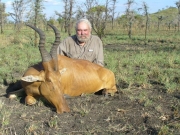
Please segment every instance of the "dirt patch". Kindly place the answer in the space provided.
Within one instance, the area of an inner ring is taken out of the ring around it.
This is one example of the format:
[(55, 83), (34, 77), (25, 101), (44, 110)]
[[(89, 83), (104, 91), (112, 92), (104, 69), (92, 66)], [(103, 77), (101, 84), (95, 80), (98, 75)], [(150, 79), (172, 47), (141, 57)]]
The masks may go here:
[[(118, 84), (118, 93), (116, 93), (114, 97), (110, 97), (106, 98), (102, 95), (91, 94), (79, 97), (71, 98), (66, 99), (71, 110), (71, 113), (58, 114), (55, 112), (55, 108), (49, 104), (43, 99), (39, 100), (37, 104), (32, 106), (26, 106), (24, 103), (24, 96), (16, 98), (18, 99), (11, 100), (2, 95), (0, 98), (0, 105), (1, 109), (0, 118), (0, 135), (17, 135), (67, 135), (115, 135), (170, 135), (168, 134), (179, 135), (180, 133), (180, 92), (170, 93), (166, 93), (165, 87), (161, 84), (155, 82), (151, 82), (151, 86), (149, 87), (135, 85), (132, 87), (128, 88), (128, 84), (121, 82)], [(6, 83), (8, 86), (0, 89), (0, 95), (4, 94), (7, 91), (9, 91), (8, 85), (10, 84)], [(120, 47), (120, 49), (126, 51), (127, 47), (126, 45)], [(108, 46), (105, 48), (117, 49), (117, 46)], [(127, 50), (131, 50), (138, 49), (131, 46), (127, 46), (130, 48)], [(140, 49), (143, 47), (139, 46), (139, 47)]]
[[(107, 135), (111, 134), (116, 135), (122, 134), (131, 135), (155, 135), (161, 132), (165, 134), (167, 133), (180, 134), (180, 128), (178, 125), (180, 121), (179, 107), (180, 97), (180, 93), (176, 93), (176, 95), (164, 93), (161, 86), (155, 85), (149, 89), (145, 89), (137, 87), (130, 90), (120, 90), (116, 93), (114, 97), (105, 98), (103, 95), (98, 95), (92, 94), (79, 97), (71, 98), (66, 99), (68, 103), (71, 110), (71, 113), (57, 114), (54, 108), (50, 105), (44, 101), (40, 100), (36, 105), (32, 106), (28, 106), (24, 105), (24, 98), (22, 97), (15, 100), (11, 100), (5, 97), (0, 97), (0, 100), (4, 102), (4, 105), (9, 113), (10, 113), (9, 117), (8, 124), (1, 124), (1, 132), (7, 134), (19, 134), (17, 135), (26, 134), (48, 134), (52, 135), (59, 134), (67, 134), (74, 135), (81, 134), (85, 135), (89, 134), (100, 135)], [(148, 98), (138, 97), (143, 93)], [(6, 88), (0, 90), (2, 94)], [(147, 100), (152, 103), (147, 104)]]

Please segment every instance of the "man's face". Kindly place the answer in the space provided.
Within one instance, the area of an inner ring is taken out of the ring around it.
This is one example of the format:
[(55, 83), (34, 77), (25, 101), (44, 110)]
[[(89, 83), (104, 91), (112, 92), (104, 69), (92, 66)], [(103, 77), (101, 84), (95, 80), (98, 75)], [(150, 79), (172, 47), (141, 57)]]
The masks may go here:
[(80, 22), (77, 27), (76, 33), (77, 37), (80, 42), (85, 42), (90, 38), (91, 32), (90, 28), (88, 26), (85, 22)]

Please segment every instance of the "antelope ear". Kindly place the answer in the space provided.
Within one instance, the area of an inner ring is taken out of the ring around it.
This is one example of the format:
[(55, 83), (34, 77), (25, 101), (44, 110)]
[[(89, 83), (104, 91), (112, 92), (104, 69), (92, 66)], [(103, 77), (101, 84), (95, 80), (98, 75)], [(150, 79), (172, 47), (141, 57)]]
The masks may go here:
[(66, 68), (62, 68), (64, 69), (59, 70), (60, 74), (63, 74), (66, 70)]
[(39, 75), (30, 75), (22, 77), (21, 80), (28, 82), (37, 82), (35, 81), (45, 82), (45, 72), (44, 71), (40, 71)]
[(43, 77), (42, 76), (30, 75), (28, 76), (22, 77), (21, 80), (28, 82), (34, 82), (39, 81), (44, 82), (45, 81)]

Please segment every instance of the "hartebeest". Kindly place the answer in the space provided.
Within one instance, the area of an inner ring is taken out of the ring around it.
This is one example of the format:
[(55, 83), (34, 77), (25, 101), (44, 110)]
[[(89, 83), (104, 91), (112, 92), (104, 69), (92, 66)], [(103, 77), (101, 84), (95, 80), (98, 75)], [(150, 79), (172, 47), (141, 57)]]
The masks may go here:
[(50, 53), (47, 52), (44, 46), (45, 42), (45, 35), (43, 31), (33, 26), (29, 25), (28, 26), (35, 30), (39, 34), (40, 38), (39, 43), (39, 48), (42, 58), (42, 62), (38, 64), (32, 66), (26, 71), (21, 80), (22, 87), (24, 88), (26, 94), (25, 103), (29, 105), (35, 104), (38, 97), (42, 96), (46, 98), (51, 104), (55, 106), (57, 113), (69, 112), (70, 110), (64, 98), (64, 94), (71, 96), (77, 96), (88, 93), (94, 93), (104, 88), (105, 94), (111, 93), (109, 94), (113, 95), (117, 91), (115, 81), (115, 77), (113, 72), (99, 65), (90, 62), (86, 60), (74, 59), (69, 58), (65, 56), (57, 55), (57, 48), (60, 43), (60, 34), (56, 27), (49, 24), (50, 27), (54, 30), (55, 34), (55, 40), (52, 46)]

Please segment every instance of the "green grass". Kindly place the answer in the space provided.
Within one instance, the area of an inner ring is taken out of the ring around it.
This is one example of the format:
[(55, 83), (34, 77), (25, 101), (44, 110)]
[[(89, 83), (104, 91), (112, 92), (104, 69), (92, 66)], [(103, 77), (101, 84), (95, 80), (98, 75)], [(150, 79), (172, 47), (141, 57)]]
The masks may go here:
[[(129, 38), (126, 30), (122, 28), (112, 30), (107, 28), (106, 37), (101, 39), (103, 40), (103, 42), (105, 45), (110, 44), (125, 44), (140, 45), (144, 45), (146, 42), (146, 45), (155, 45), (159, 46), (164, 45), (170, 45), (174, 47), (176, 47), (180, 40), (180, 35), (179, 37), (180, 32), (172, 30), (169, 31), (169, 30), (164, 31), (164, 30), (157, 31), (156, 29), (150, 30), (147, 33), (146, 41), (145, 39), (144, 30), (134, 29), (132, 29), (132, 37), (130, 40)], [(117, 26), (118, 28), (118, 25)]]
[(0, 122), (1, 128), (0, 126), (0, 131), (3, 135), (4, 131), (5, 128), (6, 130), (6, 126), (9, 125), (10, 119), (10, 115), (12, 114), (13, 110), (4, 105), (4, 103), (1, 99), (0, 101)]
[[(144, 39), (144, 30), (133, 29), (132, 38), (131, 40), (127, 35), (127, 31), (118, 26), (113, 30), (107, 28), (106, 33), (106, 37), (103, 37), (102, 40), (104, 45), (105, 67), (113, 71), (115, 75), (117, 84), (119, 85), (118, 90), (119, 90), (126, 94), (129, 99), (133, 101), (137, 101), (146, 108), (153, 106), (155, 110), (163, 115), (164, 114), (162, 106), (154, 103), (158, 100), (162, 97), (154, 95), (150, 98), (148, 91), (142, 90), (144, 89), (152, 88), (154, 84), (163, 87), (163, 92), (170, 93), (180, 92), (180, 47), (179, 43), (180, 39), (180, 32), (171, 30), (172, 31), (156, 31), (156, 28), (148, 31), (146, 42)], [(17, 34), (9, 28), (8, 30), (4, 30), (4, 34), (0, 36), (0, 86), (1, 86), (15, 82), (20, 79), (23, 74), (28, 67), (41, 61), (40, 55), (38, 47), (33, 46), (34, 44), (34, 31), (27, 27)], [(1, 124), (0, 132), (4, 133), (6, 127), (9, 123), (10, 115), (12, 115), (12, 109), (8, 108), (0, 99), (0, 118)], [(161, 135), (170, 134), (172, 127), (180, 130), (180, 125), (177, 121), (177, 123), (164, 124), (159, 130), (158, 134)], [(89, 108), (85, 105), (80, 106), (79, 110), (76, 106), (72, 107), (74, 112), (79, 112), (83, 118), (84, 117), (89, 114), (91, 107)], [(54, 40), (54, 33), (51, 30), (45, 31), (46, 35), (46, 48), (49, 50)], [(25, 134), (31, 134), (34, 130), (38, 129), (38, 123), (31, 122), (25, 126)], [(52, 117), (47, 123), (50, 128), (58, 128), (56, 117)], [(172, 106), (172, 110), (174, 114), (174, 118), (179, 118), (179, 107)], [(68, 36), (67, 33), (61, 33), (62, 40)], [(38, 106), (42, 106), (42, 102), (38, 102)], [(130, 125), (124, 125), (131, 129)]]
[(22, 46), (16, 45), (11, 45), (13, 46), (4, 47), (6, 48), (1, 48), (0, 61), (0, 83), (2, 83), (4, 79), (5, 80), (14, 82), (15, 81), (20, 78), (16, 78), (16, 75), (23, 75), (24, 71), (31, 65), (40, 61), (40, 55), (37, 48), (30, 46), (26, 45)]
[[(113, 71), (116, 76), (117, 83), (123, 82), (127, 84), (129, 88), (134, 85), (151, 87), (152, 81), (161, 84), (165, 86), (167, 92), (173, 92), (179, 90), (180, 84), (180, 56), (180, 48), (178, 44), (179, 38), (177, 33), (172, 34), (171, 36), (168, 34), (157, 32), (159, 33), (150, 33), (149, 40), (148, 44), (144, 45), (144, 37), (138, 33), (132, 39), (128, 39), (127, 35), (120, 33), (123, 31), (119, 31), (115, 34), (111, 31), (107, 36), (102, 39), (105, 46), (104, 52), (105, 58), (106, 67)], [(41, 60), (38, 48), (33, 46), (34, 42), (33, 38), (33, 31), (25, 27), (18, 35), (13, 33), (7, 32), (7, 37), (1, 35), (2, 43), (7, 43), (6, 46), (3, 44), (0, 44), (0, 83), (3, 84), (5, 80), (8, 83), (14, 82), (20, 79), (20, 78), (28, 67), (32, 65), (41, 61)], [(48, 50), (49, 50), (54, 40), (54, 34), (51, 29), (50, 31), (45, 31), (46, 35), (46, 46)], [(118, 45), (111, 49), (106, 48), (107, 44), (109, 46), (114, 45)], [(62, 32), (62, 41), (67, 35)], [(159, 41), (161, 37), (161, 42)]]
[(129, 86), (136, 84), (140, 86), (147, 85), (151, 85), (152, 80), (157, 83), (165, 85), (167, 92), (172, 92), (176, 90), (179, 90), (180, 84), (179, 82), (180, 78), (180, 74), (179, 67), (180, 69), (179, 60), (180, 60), (179, 53), (179, 49), (169, 50), (164, 46), (155, 49), (151, 48), (146, 49), (145, 46), (138, 49), (133, 45), (125, 46), (127, 47), (123, 50), (119, 49), (120, 50), (112, 50), (110, 51), (106, 50), (105, 53), (105, 61), (107, 64), (107, 68), (111, 69), (114, 73), (115, 73), (117, 82), (121, 82), (122, 80), (127, 83), (129, 84)]
[[(38, 47), (35, 47), (34, 44), (34, 40), (33, 31), (29, 29), (25, 28), (27, 29), (23, 29), (20, 33), (16, 34), (15, 35), (14, 31), (5, 31), (4, 35), (0, 35), (1, 42), (0, 45), (0, 84), (2, 84), (5, 82), (9, 83), (8, 84), (12, 82), (15, 82), (20, 79), (20, 78), (28, 67), (41, 61), (41, 59)], [(46, 33), (46, 47), (48, 51), (49, 51), (52, 44), (54, 40), (54, 34), (52, 30), (44, 32)], [(66, 34), (61, 34), (64, 39)]]

